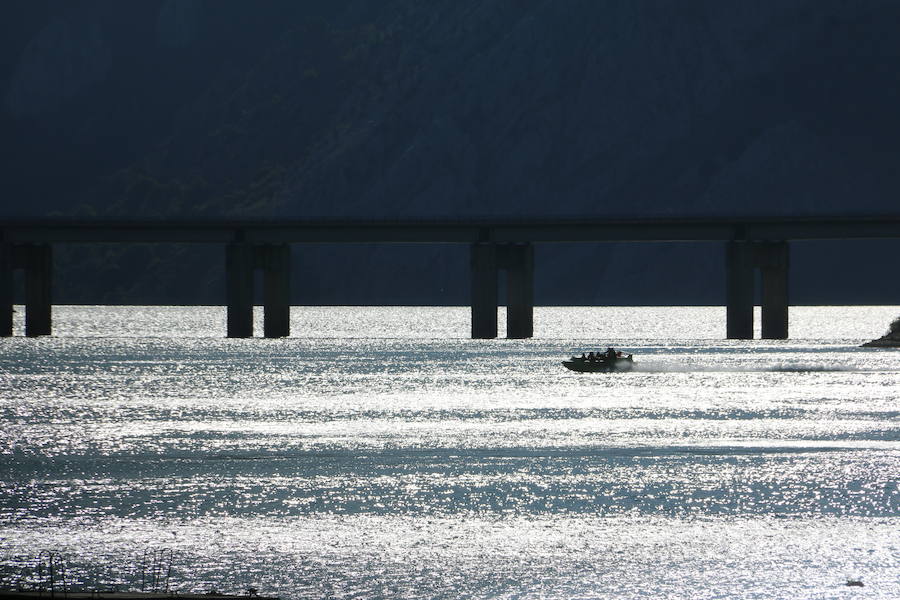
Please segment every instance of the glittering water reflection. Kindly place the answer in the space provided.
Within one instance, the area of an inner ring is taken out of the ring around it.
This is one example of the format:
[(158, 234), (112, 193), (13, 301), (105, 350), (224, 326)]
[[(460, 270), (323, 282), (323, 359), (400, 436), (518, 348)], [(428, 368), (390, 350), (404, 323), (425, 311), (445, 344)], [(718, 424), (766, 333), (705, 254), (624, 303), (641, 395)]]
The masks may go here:
[(618, 598), (673, 597), (840, 597), (847, 578), (862, 578), (868, 586), (866, 597), (890, 597), (897, 592), (895, 571), (900, 552), (896, 538), (897, 519), (852, 519), (780, 520), (768, 518), (713, 518), (679, 519), (624, 515), (613, 518), (585, 514), (572, 517), (458, 515), (452, 518), (417, 518), (369, 515), (274, 519), (207, 518), (189, 523), (115, 519), (69, 533), (59, 528), (18, 529), (12, 553), (46, 542), (70, 550), (80, 563), (100, 562), (114, 566), (109, 574), (126, 582), (131, 568), (123, 559), (135, 548), (162, 546), (172, 548), (179, 569), (189, 569), (197, 591), (213, 588), (245, 589), (250, 585), (296, 597), (483, 597), (530, 596)]
[(897, 309), (806, 308), (792, 311), (792, 332), (819, 331), (827, 322), (829, 337), (775, 342), (720, 342), (721, 308), (613, 309), (619, 320), (604, 324), (611, 343), (636, 352), (637, 371), (613, 377), (569, 374), (558, 363), (570, 353), (596, 345), (597, 321), (583, 317), (591, 309), (538, 309), (539, 337), (528, 341), (466, 339), (464, 309), (294, 309), (295, 337), (284, 340), (225, 340), (209, 318), (222, 309), (71, 308), (57, 338), (0, 340), (0, 584), (26, 582), (38, 551), (51, 548), (69, 558), (71, 577), (87, 586), (99, 581), (133, 589), (147, 549), (172, 548), (175, 567), (172, 584), (176, 589), (238, 591), (251, 587), (284, 597), (668, 597), (727, 598), (844, 597), (846, 578), (863, 578), (866, 598), (900, 597), (900, 497), (896, 475), (900, 470), (900, 353), (859, 349), (851, 333), (878, 321), (873, 338)]

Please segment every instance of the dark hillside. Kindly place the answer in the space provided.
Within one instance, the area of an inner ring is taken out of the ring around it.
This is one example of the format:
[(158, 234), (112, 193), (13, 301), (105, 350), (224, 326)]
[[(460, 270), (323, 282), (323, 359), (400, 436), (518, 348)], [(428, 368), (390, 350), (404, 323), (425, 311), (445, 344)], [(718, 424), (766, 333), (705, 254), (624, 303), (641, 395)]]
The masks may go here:
[[(82, 2), (11, 2), (17, 20), (3, 23), (0, 69), (5, 84), (0, 147), (12, 192), (5, 214), (62, 212), (116, 215), (412, 216), (471, 215), (699, 215), (896, 213), (900, 181), (899, 79), (900, 41), (895, 32), (900, 6), (891, 1), (653, 2), (537, 1), (383, 2), (152, 0), (136, 3), (97, 0)], [(538, 302), (721, 303), (721, 255), (716, 247), (539, 248)], [(463, 248), (297, 248), (298, 302), (465, 302), (466, 253)], [(91, 278), (110, 277), (120, 284), (105, 301), (217, 301), (221, 292), (221, 258), (215, 250), (198, 254), (170, 248), (111, 249), (62, 252), (58, 260), (72, 267), (61, 282), (61, 299), (97, 300)], [(796, 299), (803, 302), (897, 302), (900, 285), (885, 284), (875, 261), (850, 265), (851, 246), (799, 245), (794, 260)], [(859, 253), (897, 252), (891, 244), (854, 245)]]

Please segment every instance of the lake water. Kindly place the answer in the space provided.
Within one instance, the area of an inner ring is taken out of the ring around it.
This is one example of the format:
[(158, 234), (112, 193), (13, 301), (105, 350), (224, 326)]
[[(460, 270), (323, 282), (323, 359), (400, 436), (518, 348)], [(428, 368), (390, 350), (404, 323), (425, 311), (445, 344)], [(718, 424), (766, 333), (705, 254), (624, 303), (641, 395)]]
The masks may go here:
[[(795, 307), (790, 312), (792, 340), (725, 341), (723, 308), (536, 308), (534, 340), (469, 340), (467, 308), (294, 307), (291, 339), (225, 340), (222, 307), (54, 307), (55, 336), (41, 339), (0, 339), (0, 587), (32, 585), (47, 575), (35, 569), (41, 551), (51, 551), (73, 587), (165, 588), (182, 591), (244, 592), (249, 587), (284, 598), (899, 598), (900, 583), (900, 351), (858, 348), (859, 343), (881, 335), (900, 307)], [(559, 363), (571, 354), (610, 344), (635, 353), (636, 371), (614, 375), (569, 373)]]

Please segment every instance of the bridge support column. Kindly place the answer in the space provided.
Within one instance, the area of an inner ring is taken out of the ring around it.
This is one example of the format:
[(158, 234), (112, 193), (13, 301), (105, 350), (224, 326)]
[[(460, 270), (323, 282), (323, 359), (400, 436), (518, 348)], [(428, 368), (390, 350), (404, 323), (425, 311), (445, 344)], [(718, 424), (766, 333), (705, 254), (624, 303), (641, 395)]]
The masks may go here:
[(268, 338), (285, 337), (290, 336), (290, 247), (286, 244), (272, 244), (259, 247), (260, 255), (259, 265), (264, 271), (264, 336)]
[(253, 337), (253, 272), (254, 262), (253, 247), (249, 243), (230, 243), (226, 248), (227, 338), (240, 338)]
[(761, 269), (762, 277), (762, 327), (761, 336), (765, 339), (787, 339), (788, 333), (789, 296), (788, 291), (789, 247), (787, 242), (757, 243), (756, 250), (756, 264)]
[(533, 334), (533, 289), (534, 267), (534, 252), (533, 245), (529, 243), (523, 244), (511, 244), (504, 247), (503, 265), (507, 272), (507, 337), (513, 339), (531, 338)]
[(726, 256), (726, 327), (728, 339), (753, 339), (753, 330), (754, 279), (752, 243), (743, 241), (733, 241), (727, 243)]
[(52, 330), (51, 290), (52, 284), (52, 250), (50, 244), (28, 244), (20, 246), (21, 262), (25, 270), (25, 336), (32, 337), (50, 335)]
[(471, 338), (476, 339), (492, 339), (497, 337), (498, 280), (497, 247), (492, 243), (476, 243), (471, 246)]
[(0, 337), (7, 337), (12, 336), (13, 332), (13, 248), (11, 244), (4, 242), (0, 242)]

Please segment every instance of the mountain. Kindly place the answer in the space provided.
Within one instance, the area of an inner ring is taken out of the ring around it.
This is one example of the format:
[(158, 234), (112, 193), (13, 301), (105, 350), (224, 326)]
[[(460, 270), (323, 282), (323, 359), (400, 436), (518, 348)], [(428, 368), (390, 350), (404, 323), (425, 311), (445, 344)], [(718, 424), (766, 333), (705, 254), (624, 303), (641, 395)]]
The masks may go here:
[[(894, 1), (789, 0), (754, 2), (712, 0), (633, 2), (502, 0), (414, 2), (181, 0), (45, 2), (9, 2), (0, 48), (0, 76), (4, 80), (0, 150), (10, 191), (5, 215), (36, 214), (383, 217), (895, 214), (900, 182), (900, 119), (898, 115), (900, 41), (893, 31), (900, 9)], [(724, 299), (722, 253), (719, 245), (596, 245), (539, 246), (536, 296), (539, 303), (721, 303)], [(468, 250), (459, 247), (295, 247), (295, 302), (465, 303)], [(60, 250), (59, 298), (74, 301), (222, 302), (222, 259), (219, 249), (113, 248)], [(897, 251), (892, 242), (795, 243), (792, 280), (796, 302), (896, 302), (900, 285), (884, 275), (878, 261), (858, 259)], [(98, 299), (95, 279), (117, 282)]]

